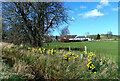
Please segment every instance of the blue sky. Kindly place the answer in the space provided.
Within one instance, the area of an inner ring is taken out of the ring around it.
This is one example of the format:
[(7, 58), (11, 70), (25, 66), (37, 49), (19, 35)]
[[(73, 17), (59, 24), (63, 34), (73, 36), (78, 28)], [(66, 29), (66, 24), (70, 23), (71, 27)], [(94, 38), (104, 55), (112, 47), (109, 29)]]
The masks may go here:
[[(100, 34), (105, 34), (109, 31), (113, 31), (111, 32), (115, 35), (119, 34), (118, 33), (118, 2), (109, 2), (106, 0), (102, 0), (99, 2), (65, 2), (65, 7), (69, 7), (71, 9), (68, 14), (72, 21), (69, 22), (69, 25), (68, 24), (64, 24), (59, 27), (62, 28), (68, 25), (69, 27), (70, 33), (70, 35), (85, 35), (86, 32), (89, 32), (91, 36), (92, 35), (95, 35), (99, 33)], [(55, 35), (59, 35), (58, 31), (57, 30), (52, 34)]]

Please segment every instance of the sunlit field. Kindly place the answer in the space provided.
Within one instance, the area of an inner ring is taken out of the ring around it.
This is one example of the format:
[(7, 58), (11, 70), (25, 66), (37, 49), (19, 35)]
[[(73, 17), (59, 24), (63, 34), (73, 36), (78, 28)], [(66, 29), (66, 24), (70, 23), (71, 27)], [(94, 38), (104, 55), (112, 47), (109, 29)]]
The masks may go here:
[[(82, 49), (82, 52), (85, 48), (85, 45), (87, 47), (87, 51), (90, 52), (92, 51), (93, 52), (98, 56), (102, 56), (111, 58), (112, 59), (118, 63), (118, 41), (117, 40), (115, 41), (91, 41), (77, 42), (64, 43), (60, 42), (46, 43), (43, 45), (47, 48), (57, 48), (55, 49), (64, 48), (69, 48), (70, 45), (71, 50), (72, 48), (74, 52), (80, 52)], [(74, 50), (77, 49), (79, 50)], [(49, 47), (48, 45), (49, 43)]]

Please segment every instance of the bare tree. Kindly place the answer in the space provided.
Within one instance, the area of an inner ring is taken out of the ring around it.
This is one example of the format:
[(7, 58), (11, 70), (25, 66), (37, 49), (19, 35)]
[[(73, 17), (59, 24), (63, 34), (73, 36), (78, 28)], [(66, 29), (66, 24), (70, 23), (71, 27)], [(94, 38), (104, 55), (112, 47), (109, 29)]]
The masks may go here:
[(107, 34), (112, 35), (112, 32), (110, 31), (109, 30)]
[(89, 35), (91, 33), (87, 32), (86, 31), (85, 35)]
[(111, 38), (112, 37), (112, 33), (113, 32), (109, 31), (107, 33), (107, 38)]
[[(2, 9), (3, 23), (7, 23), (11, 29), (12, 31), (8, 33), (12, 33), (14, 34), (13, 36), (11, 35), (12, 38), (11, 39), (12, 41), (15, 40), (18, 35), (22, 35), (18, 37), (22, 37), (24, 35), (26, 39), (30, 40), (30, 44), (31, 43), (36, 46), (41, 46), (42, 44), (42, 40), (43, 40), (45, 35), (50, 31), (51, 31), (56, 28), (63, 23), (67, 23), (68, 17), (67, 12), (67, 8), (64, 7), (64, 3), (60, 2), (9, 2), (5, 3), (2, 3)], [(5, 28), (9, 31), (11, 30), (7, 28)], [(15, 33), (16, 31), (16, 35)]]
[(69, 33), (70, 35), (70, 32), (68, 28), (68, 26), (67, 26), (62, 29), (61, 30), (60, 36), (66, 37)]

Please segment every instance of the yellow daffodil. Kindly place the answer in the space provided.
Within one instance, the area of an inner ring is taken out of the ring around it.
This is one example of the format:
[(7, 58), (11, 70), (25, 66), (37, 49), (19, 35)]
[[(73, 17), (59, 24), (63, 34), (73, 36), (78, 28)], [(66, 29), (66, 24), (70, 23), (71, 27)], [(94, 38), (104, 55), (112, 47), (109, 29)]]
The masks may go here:
[(35, 51), (37, 52), (37, 48)]
[(53, 54), (53, 48), (51, 51), (51, 54)]
[(90, 60), (89, 64), (93, 63), (91, 62)]
[(96, 68), (94, 67), (94, 65), (92, 69)]
[(93, 64), (92, 64), (91, 68), (94, 69), (95, 68)]
[(71, 54), (74, 55), (74, 53)]
[(43, 52), (45, 52), (45, 48), (44, 47)]
[(32, 52), (34, 52), (34, 49), (32, 49)]
[(92, 66), (94, 66), (93, 63)]
[(56, 50), (53, 51), (56, 52)]
[(73, 59), (77, 58), (73, 56)]
[(97, 73), (95, 72), (94, 72), (95, 74)]
[(88, 63), (90, 61), (88, 58)]
[(48, 51), (50, 52), (52, 50), (49, 49)]
[(67, 59), (67, 57), (64, 57), (64, 59)]
[(102, 64), (102, 62), (99, 63)]
[(64, 56), (67, 57), (67, 55)]
[(92, 66), (89, 67), (92, 68)]
[(28, 47), (29, 50), (32, 48)]
[(79, 55), (76, 56), (79, 57)]
[(90, 57), (90, 62), (92, 60)]
[(39, 48), (39, 51), (41, 51), (41, 48)]
[(42, 54), (42, 51), (39, 52)]
[(87, 64), (88, 69), (89, 68), (89, 64)]

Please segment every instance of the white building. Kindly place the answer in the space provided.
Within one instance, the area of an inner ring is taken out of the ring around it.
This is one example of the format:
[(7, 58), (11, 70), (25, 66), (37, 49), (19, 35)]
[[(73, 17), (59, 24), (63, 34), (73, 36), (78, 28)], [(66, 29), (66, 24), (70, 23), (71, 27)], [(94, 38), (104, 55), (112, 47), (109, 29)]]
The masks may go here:
[(93, 41), (95, 39), (91, 39), (89, 36), (88, 38), (85, 34), (85, 36), (77, 36), (74, 38), (68, 39), (71, 40), (79, 40), (83, 41), (88, 39), (88, 41)]

